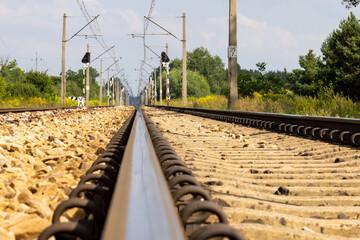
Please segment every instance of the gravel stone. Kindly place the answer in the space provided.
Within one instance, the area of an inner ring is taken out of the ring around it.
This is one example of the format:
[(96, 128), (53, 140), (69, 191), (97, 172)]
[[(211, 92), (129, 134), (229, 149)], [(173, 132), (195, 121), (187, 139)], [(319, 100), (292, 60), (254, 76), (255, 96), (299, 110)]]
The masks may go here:
[(122, 124), (130, 115), (133, 109), (132, 107), (116, 107), (112, 108), (102, 108), (61, 110), (0, 115), (0, 224), (0, 239), (35, 239), (44, 228), (50, 225), (53, 211), (60, 202), (67, 199), (70, 192), (78, 183), (80, 178), (96, 159), (98, 154), (104, 149), (112, 137), (120, 128)]

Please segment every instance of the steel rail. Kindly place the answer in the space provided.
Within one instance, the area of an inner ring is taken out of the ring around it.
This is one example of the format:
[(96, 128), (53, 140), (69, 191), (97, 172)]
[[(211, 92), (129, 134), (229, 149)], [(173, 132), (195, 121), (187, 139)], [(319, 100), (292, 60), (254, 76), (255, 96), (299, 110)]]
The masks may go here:
[(189, 108), (162, 106), (152, 106), (154, 107), (202, 116), (230, 122), (238, 123), (251, 126), (288, 133), (295, 133), (299, 135), (311, 137), (324, 140), (330, 140), (334, 142), (339, 142), (343, 144), (360, 145), (360, 119), (354, 118), (323, 117), (319, 116), (296, 115), (290, 114), (283, 114), (239, 111), (221, 110), (207, 109)]
[(125, 151), (120, 171), (117, 180), (111, 204), (109, 210), (102, 235), (102, 239), (124, 239), (128, 240), (143, 239), (185, 239), (183, 231), (172, 200), (170, 192), (162, 172), (143, 117), (140, 111), (138, 111), (132, 129)]
[[(34, 107), (30, 107), (26, 108), (27, 107), (6, 108), (0, 108), (0, 114), (15, 113), (27, 112), (44, 111), (59, 110), (76, 109), (80, 107), (75, 106), (73, 107), (42, 107), (38, 108)], [(94, 106), (92, 107), (89, 108), (101, 108), (114, 107), (112, 106)]]

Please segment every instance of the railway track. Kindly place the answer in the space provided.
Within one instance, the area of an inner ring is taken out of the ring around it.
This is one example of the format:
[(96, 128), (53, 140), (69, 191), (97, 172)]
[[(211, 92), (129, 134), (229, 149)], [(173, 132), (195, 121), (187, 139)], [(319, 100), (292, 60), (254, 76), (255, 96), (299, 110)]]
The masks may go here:
[[(228, 217), (230, 225), (242, 232), (246, 239), (360, 239), (360, 174), (359, 161), (360, 157), (359, 140), (360, 124), (358, 119), (344, 119), (291, 116), (287, 119), (278, 114), (263, 114), (251, 113), (252, 116), (231, 112), (231, 116), (225, 114), (230, 112), (203, 110), (198, 112), (194, 109), (168, 108), (164, 109), (146, 108), (145, 112), (158, 127), (178, 154), (195, 174), (197, 180), (205, 185), (213, 199), (220, 203)], [(207, 117), (216, 118), (224, 121), (213, 120)], [(254, 116), (259, 115), (260, 119)]]
[(52, 219), (52, 224), (41, 233), (38, 239), (43, 240), (54, 236), (58, 239), (74, 239), (78, 237), (85, 239), (191, 239), (199, 240), (220, 237), (237, 240), (245, 239), (238, 231), (228, 225), (228, 219), (222, 209), (196, 179), (188, 167), (179, 157), (151, 120), (142, 111), (135, 111), (110, 141), (105, 150), (92, 165), (81, 179), (79, 183), (71, 192), (68, 199), (59, 204), (55, 210)]
[(161, 109), (147, 108), (143, 111), (134, 112), (112, 139), (104, 151), (90, 167), (66, 200), (55, 209), (51, 225), (42, 232), (38, 239), (49, 239), (52, 235), (59, 239), (73, 239), (77, 237), (84, 239), (204, 239), (216, 236), (232, 239), (357, 239), (360, 234), (360, 171), (358, 162), (360, 158), (358, 126), (359, 120), (291, 116), (287, 119), (281, 119), (281, 115), (250, 113), (243, 115), (237, 112), (202, 110), (174, 108)]
[[(79, 107), (17, 107), (15, 108), (0, 108), (0, 114), (14, 113), (29, 112), (46, 111), (57, 110), (76, 109)], [(98, 108), (113, 107), (111, 106), (98, 106), (94, 107), (89, 107), (92, 108)]]

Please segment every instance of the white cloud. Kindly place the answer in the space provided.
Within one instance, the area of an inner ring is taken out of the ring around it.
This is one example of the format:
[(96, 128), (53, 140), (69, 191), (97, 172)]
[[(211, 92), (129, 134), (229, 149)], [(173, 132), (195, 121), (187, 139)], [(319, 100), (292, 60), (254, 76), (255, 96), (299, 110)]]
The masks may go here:
[(84, 3), (87, 8), (88, 12), (91, 13), (95, 13), (106, 14), (107, 12), (103, 7), (101, 3), (97, 0), (83, 0)]
[(240, 49), (249, 49), (249, 47), (255, 51), (263, 51), (269, 49), (274, 49), (293, 48), (298, 46), (298, 42), (294, 34), (287, 30), (280, 27), (270, 27), (267, 23), (251, 19), (242, 14), (238, 14), (238, 27), (239, 45)]
[(132, 10), (126, 10), (124, 11), (120, 11), (120, 14), (121, 16), (126, 22), (129, 26), (129, 30), (134, 31), (142, 32), (143, 24), (136, 12), (135, 12)]
[(84, 3), (86, 3), (100, 5), (99, 1), (97, 0), (83, 0)]
[[(245, 49), (248, 51), (253, 51), (257, 52), (272, 49), (296, 48), (305, 41), (312, 42), (322, 41), (325, 36), (321, 34), (317, 35), (300, 35), (298, 36), (286, 29), (277, 26), (273, 27), (270, 26), (265, 22), (252, 19), (242, 14), (238, 14), (238, 28), (237, 32), (238, 38), (238, 46), (240, 50)], [(209, 44), (217, 43), (221, 40), (227, 39), (228, 31), (228, 18), (209, 18), (206, 22), (208, 26), (203, 30), (202, 35), (205, 41)]]
[(216, 34), (213, 32), (203, 32), (202, 34), (204, 39), (205, 39), (206, 42), (212, 42), (210, 41), (216, 37)]

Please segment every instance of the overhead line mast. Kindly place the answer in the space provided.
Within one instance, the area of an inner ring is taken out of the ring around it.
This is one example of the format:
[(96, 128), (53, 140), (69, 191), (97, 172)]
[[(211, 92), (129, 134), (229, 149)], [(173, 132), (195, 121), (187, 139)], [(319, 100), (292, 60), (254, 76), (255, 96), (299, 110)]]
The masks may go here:
[[(144, 61), (146, 58), (146, 50), (145, 35), (147, 31), (149, 23), (149, 22), (145, 20), (144, 23), (144, 35), (143, 39), (144, 53)], [(149, 19), (152, 15), (155, 7), (156, 1), (157, 0), (152, 0), (149, 11), (147, 16)], [(140, 94), (141, 90), (141, 80), (139, 80), (138, 90), (138, 94)], [(140, 72), (140, 79), (144, 78), (143, 77), (143, 74), (141, 70)], [(143, 69), (144, 65), (145, 64), (141, 62), (140, 70), (141, 69)]]
[[(94, 35), (99, 36), (99, 38), (95, 38), (97, 42), (101, 45), (104, 50), (104, 51), (108, 49), (109, 49), (103, 37), (102, 36), (99, 24), (96, 20), (95, 25), (90, 25), (90, 28), (91, 30)], [(86, 8), (85, 4), (83, 0), (77, 0), (78, 5), (88, 23), (90, 21), (91, 17), (88, 12)], [(126, 85), (127, 90), (129, 91), (131, 95), (134, 95), (128, 83), (127, 79), (122, 79), (122, 82), (125, 87)], [(108, 53), (111, 58), (112, 58), (115, 63), (116, 59), (116, 54), (114, 49)], [(120, 69), (120, 68), (117, 63), (116, 66), (118, 72)]]

